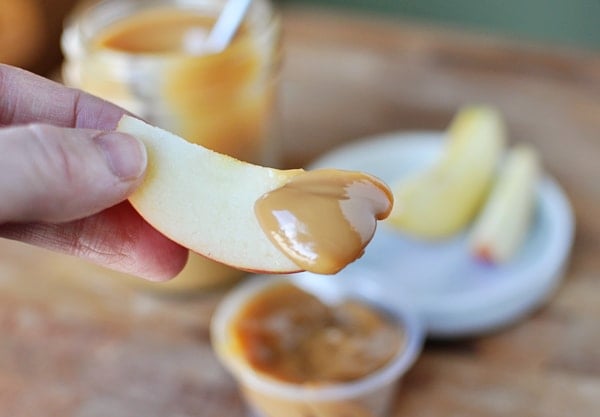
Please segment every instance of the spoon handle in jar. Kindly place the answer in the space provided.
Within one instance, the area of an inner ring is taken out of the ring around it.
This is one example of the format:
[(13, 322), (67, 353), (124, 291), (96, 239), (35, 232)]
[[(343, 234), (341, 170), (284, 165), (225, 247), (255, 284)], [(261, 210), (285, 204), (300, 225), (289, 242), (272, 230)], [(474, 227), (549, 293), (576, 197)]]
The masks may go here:
[(252, 0), (228, 0), (225, 5), (220, 15), (212, 29), (206, 41), (206, 45), (214, 52), (220, 52), (228, 46), (243, 20)]

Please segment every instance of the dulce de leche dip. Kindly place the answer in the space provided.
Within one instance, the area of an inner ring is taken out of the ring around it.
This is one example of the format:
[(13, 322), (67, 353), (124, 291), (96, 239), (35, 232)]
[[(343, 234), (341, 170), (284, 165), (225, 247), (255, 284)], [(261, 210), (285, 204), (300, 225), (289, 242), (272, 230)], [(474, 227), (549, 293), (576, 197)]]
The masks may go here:
[(231, 332), (235, 350), (253, 368), (258, 372), (283, 382), (313, 385), (333, 384), (357, 380), (374, 372), (387, 364), (403, 347), (404, 335), (397, 325), (393, 324), (384, 314), (364, 303), (357, 301), (347, 301), (338, 305), (330, 306), (291, 283), (280, 283), (260, 293), (243, 306), (231, 323)]
[(303, 172), (282, 187), (263, 195), (255, 204), (255, 212), (261, 226), (271, 241), (302, 269), (317, 273), (334, 274), (363, 254), (365, 247), (374, 235), (377, 221), (386, 218), (391, 211), (393, 199), (391, 191), (384, 183), (372, 176), (359, 172), (328, 169)]

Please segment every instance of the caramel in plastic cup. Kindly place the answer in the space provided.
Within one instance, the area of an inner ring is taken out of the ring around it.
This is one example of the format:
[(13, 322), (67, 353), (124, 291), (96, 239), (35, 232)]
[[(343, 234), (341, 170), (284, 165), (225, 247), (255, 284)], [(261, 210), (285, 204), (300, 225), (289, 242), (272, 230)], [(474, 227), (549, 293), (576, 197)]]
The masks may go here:
[[(258, 417), (388, 417), (403, 377), (420, 353), (424, 337), (422, 325), (411, 309), (398, 303), (386, 303), (382, 294), (370, 287), (368, 292), (345, 284), (343, 280), (306, 273), (276, 277), (272, 276), (254, 277), (233, 289), (220, 304), (214, 314), (211, 325), (212, 343), (220, 360), (236, 379), (252, 415)], [(246, 302), (271, 286), (283, 282), (290, 282), (315, 295), (328, 304), (335, 304), (348, 299), (361, 301), (382, 311), (399, 325), (405, 339), (402, 347), (390, 362), (380, 369), (359, 379), (350, 382), (319, 385), (301, 385), (282, 382), (254, 370), (238, 353), (233, 351), (230, 331), (232, 321)]]

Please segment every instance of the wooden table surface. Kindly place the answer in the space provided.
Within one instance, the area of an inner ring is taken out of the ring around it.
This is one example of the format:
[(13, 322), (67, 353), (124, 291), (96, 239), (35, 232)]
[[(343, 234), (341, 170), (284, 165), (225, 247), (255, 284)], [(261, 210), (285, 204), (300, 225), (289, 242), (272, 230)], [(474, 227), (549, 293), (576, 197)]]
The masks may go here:
[[(500, 331), (471, 339), (446, 342), (429, 342), (398, 393), (394, 416), (517, 416), (522, 417), (597, 416), (600, 411), (600, 172), (600, 55), (520, 44), (516, 42), (416, 26), (396, 21), (292, 9), (285, 11), (285, 38), (286, 58), (283, 77), (282, 124), (287, 166), (303, 165), (326, 150), (367, 135), (396, 130), (443, 129), (460, 106), (469, 103), (489, 103), (498, 107), (506, 117), (512, 140), (534, 143), (540, 150), (546, 167), (566, 189), (577, 217), (576, 241), (564, 282), (549, 304), (523, 321)], [(58, 416), (67, 417), (143, 416), (148, 417), (234, 417), (246, 415), (234, 382), (215, 359), (209, 343), (208, 325), (211, 312), (222, 295), (218, 292), (176, 297), (158, 297), (129, 287), (81, 261), (0, 240), (0, 417)]]

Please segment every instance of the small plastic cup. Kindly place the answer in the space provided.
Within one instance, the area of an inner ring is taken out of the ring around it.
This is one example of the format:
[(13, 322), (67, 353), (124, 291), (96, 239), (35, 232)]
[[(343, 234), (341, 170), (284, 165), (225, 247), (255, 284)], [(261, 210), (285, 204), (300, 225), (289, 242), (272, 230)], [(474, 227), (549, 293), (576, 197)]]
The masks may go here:
[[(220, 360), (238, 382), (251, 414), (256, 417), (384, 417), (389, 416), (402, 377), (415, 361), (421, 351), (424, 335), (421, 323), (408, 306), (382, 302), (385, 298), (371, 286), (362, 289), (331, 277), (325, 277), (305, 273), (280, 277), (266, 276), (251, 278), (232, 290), (219, 305), (212, 319), (211, 332), (213, 346)], [(258, 372), (251, 367), (240, 354), (232, 350), (231, 325), (241, 308), (256, 295), (272, 286), (287, 281), (318, 297), (326, 304), (333, 305), (349, 299), (361, 301), (383, 312), (399, 326), (404, 335), (404, 342), (397, 354), (382, 368), (357, 380), (342, 383), (301, 385), (280, 381)]]

